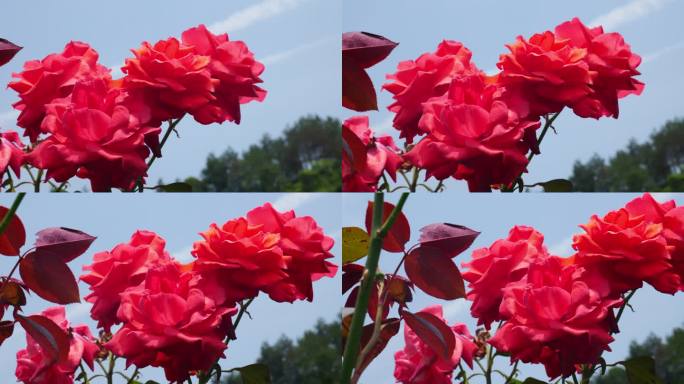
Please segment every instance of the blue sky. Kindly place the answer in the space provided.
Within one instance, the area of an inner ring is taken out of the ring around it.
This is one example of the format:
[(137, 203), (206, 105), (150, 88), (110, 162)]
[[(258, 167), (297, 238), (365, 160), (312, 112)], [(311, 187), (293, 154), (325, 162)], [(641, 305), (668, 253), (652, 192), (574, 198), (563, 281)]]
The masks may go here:
[[(339, 112), (340, 99), (340, 48), (341, 2), (321, 0), (206, 0), (194, 3), (179, 0), (155, 1), (122, 0), (108, 3), (79, 0), (65, 2), (38, 0), (28, 5), (25, 1), (9, 0), (3, 2), (2, 22), (3, 28), (2, 37), (25, 47), (10, 63), (0, 69), (0, 83), (7, 84), (11, 79), (11, 73), (20, 71), (24, 61), (42, 58), (50, 53), (60, 52), (69, 40), (80, 40), (89, 43), (100, 53), (101, 63), (109, 67), (120, 67), (126, 57), (132, 56), (130, 49), (137, 48), (143, 40), (154, 42), (172, 36), (178, 37), (185, 29), (204, 23), (215, 32), (228, 32), (230, 40), (243, 40), (266, 67), (263, 86), (269, 93), (263, 104), (254, 102), (243, 106), (243, 119), (241, 125), (230, 124), (203, 126), (188, 117), (179, 125), (180, 140), (174, 137), (165, 146), (163, 160), (156, 162), (150, 173), (150, 181), (155, 182), (161, 177), (167, 181), (199, 174), (209, 153), (221, 153), (229, 146), (237, 150), (243, 150), (255, 143), (266, 133), (275, 136), (299, 118), (308, 114), (333, 115)], [(0, 128), (14, 129), (17, 114), (10, 107), (18, 99), (14, 91), (0, 87)]]
[[(529, 225), (535, 227), (545, 235), (545, 244), (554, 255), (567, 256), (571, 255), (571, 236), (580, 231), (578, 225), (587, 222), (592, 214), (604, 215), (607, 211), (619, 208), (639, 194), (526, 194), (518, 196), (508, 195), (456, 194), (451, 193), (439, 194), (417, 193), (408, 198), (404, 211), (411, 225), (412, 235), (409, 245), (416, 243), (420, 227), (437, 222), (447, 222), (464, 225), (482, 232), (471, 247), (456, 259), (457, 264), (469, 260), (472, 250), (487, 246), (508, 234), (509, 229), (515, 225)], [(684, 293), (678, 293), (674, 297), (659, 293), (649, 287), (639, 290), (631, 302), (636, 312), (626, 311), (620, 323), (621, 332), (611, 346), (614, 351), (603, 355), (610, 364), (627, 356), (629, 344), (633, 339), (641, 341), (651, 332), (661, 336), (668, 335), (674, 327), (684, 325)], [(385, 351), (369, 366), (362, 379), (362, 383), (393, 384), (394, 353), (404, 346), (403, 328), (398, 335), (390, 341)], [(461, 322), (467, 324), (472, 333), (475, 329), (475, 320), (469, 315), (469, 303), (464, 300), (442, 301), (417, 290), (409, 309), (416, 311), (433, 304), (442, 304), (449, 323)], [(363, 226), (364, 214), (370, 194), (346, 194), (343, 198), (343, 226)], [(379, 267), (387, 273), (393, 271), (400, 259), (399, 253), (382, 253)], [(544, 380), (545, 376), (542, 367), (525, 365), (523, 374)], [(656, 198), (661, 201), (674, 198), (678, 205), (684, 204), (684, 195), (656, 194)], [(510, 371), (508, 363), (504, 358), (500, 358), (499, 369)], [(399, 194), (392, 194), (386, 201), (396, 203)]]
[[(526, 181), (535, 182), (567, 177), (571, 174), (573, 162), (577, 159), (586, 160), (596, 152), (606, 158), (622, 147), (633, 137), (641, 141), (668, 120), (682, 115), (684, 102), (680, 95), (684, 82), (684, 77), (679, 75), (684, 57), (684, 26), (681, 22), (681, 16), (684, 12), (684, 2), (671, 0), (603, 0), (599, 2), (590, 0), (562, 1), (529, 0), (506, 2), (490, 0), (472, 1), (431, 0), (427, 1), (395, 0), (345, 0), (343, 12), (343, 31), (367, 31), (382, 35), (400, 44), (387, 59), (368, 71), (378, 90), (384, 80), (385, 74), (395, 72), (398, 61), (418, 58), (421, 53), (434, 51), (441, 39), (461, 40), (473, 53), (473, 59), (477, 66), (486, 71), (495, 70), (499, 54), (508, 52), (504, 45), (513, 42), (518, 34), (527, 37), (534, 33), (552, 29), (559, 23), (577, 16), (587, 23), (604, 25), (607, 30), (620, 32), (636, 53), (643, 57), (641, 80), (647, 84), (642, 96), (624, 98), (620, 104), (620, 119), (580, 119), (569, 111), (563, 112), (555, 124), (559, 134), (547, 136), (542, 145), (542, 156), (533, 160)], [(385, 133), (398, 132), (391, 127), (392, 115), (385, 109), (391, 102), (391, 93), (384, 91), (379, 93), (380, 112), (371, 113), (371, 126)], [(455, 182), (458, 190), (465, 189), (464, 182)], [(345, 117), (353, 115), (353, 111), (346, 111)]]
[[(98, 237), (88, 252), (69, 264), (75, 275), (80, 275), (82, 266), (91, 263), (93, 253), (109, 249), (119, 243), (128, 241), (132, 233), (138, 229), (153, 230), (166, 239), (168, 251), (178, 259), (190, 260), (189, 250), (193, 242), (200, 239), (198, 232), (204, 231), (213, 222), (222, 223), (229, 219), (244, 215), (249, 210), (270, 201), (280, 210), (295, 209), (296, 214), (313, 216), (326, 233), (335, 239), (334, 255), (340, 255), (339, 241), (341, 221), (340, 212), (341, 196), (336, 194), (163, 194), (133, 196), (125, 195), (60, 194), (56, 195), (27, 195), (17, 213), (27, 228), (27, 247), (33, 244), (35, 232), (47, 227), (64, 226), (79, 229)], [(283, 333), (294, 339), (315, 325), (317, 319), (335, 320), (341, 305), (339, 275), (335, 278), (319, 280), (314, 286), (314, 303), (300, 302), (293, 304), (271, 302), (267, 297), (259, 296), (250, 308), (253, 319), (246, 318), (238, 325), (238, 338), (227, 350), (227, 359), (221, 364), (225, 368), (238, 367), (253, 363), (259, 355), (260, 346), (264, 342), (274, 343)], [(3, 383), (14, 382), (15, 353), (26, 345), (23, 329), (16, 327), (14, 335), (1, 346), (0, 373)], [(93, 330), (96, 323), (89, 319), (89, 304), (72, 304), (67, 307), (67, 316), (73, 324), (87, 323)], [(53, 305), (34, 295), (29, 298), (25, 313), (32, 314)], [(161, 368), (143, 370), (145, 380), (154, 379), (164, 382)], [(16, 258), (0, 257), (0, 274), (9, 272)], [(0, 205), (10, 206), (13, 198), (6, 195), (0, 198)], [(88, 294), (87, 286), (80, 283), (81, 296)]]

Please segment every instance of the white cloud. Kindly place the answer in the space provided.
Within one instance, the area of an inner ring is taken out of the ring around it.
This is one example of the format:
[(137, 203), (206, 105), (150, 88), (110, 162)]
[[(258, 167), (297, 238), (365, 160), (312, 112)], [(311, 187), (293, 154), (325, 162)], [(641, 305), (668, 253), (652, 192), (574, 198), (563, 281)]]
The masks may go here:
[(225, 19), (213, 24), (208, 28), (214, 33), (223, 33), (232, 32), (237, 30), (246, 28), (258, 22), (278, 15), (285, 12), (296, 8), (309, 0), (263, 0), (260, 2), (242, 9), (234, 13)]
[(269, 55), (260, 60), (263, 64), (267, 65), (271, 65), (285, 60), (314, 48), (321, 46), (334, 41), (337, 41), (337, 37), (327, 37), (321, 38), (312, 42), (306, 43), (290, 49), (284, 51)]
[(679, 43), (668, 46), (665, 47), (644, 56), (642, 62), (647, 63), (655, 61), (666, 55), (684, 48), (684, 41)]
[(663, 8), (664, 6), (673, 1), (674, 0), (632, 0), (626, 4), (615, 8), (605, 14), (601, 15), (590, 22), (591, 27), (601, 25), (607, 30), (614, 30), (621, 25), (644, 17)]
[(321, 196), (321, 194), (313, 193), (287, 193), (278, 198), (275, 202), (272, 203), (275, 209), (280, 211), (293, 210), (304, 204), (313, 200)]

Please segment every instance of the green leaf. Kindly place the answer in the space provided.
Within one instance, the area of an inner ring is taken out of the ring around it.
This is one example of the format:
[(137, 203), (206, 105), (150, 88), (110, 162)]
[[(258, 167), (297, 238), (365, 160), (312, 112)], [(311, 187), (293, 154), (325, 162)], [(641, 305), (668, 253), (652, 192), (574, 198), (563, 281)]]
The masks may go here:
[(160, 192), (192, 192), (192, 187), (190, 184), (182, 182), (176, 182), (170, 184), (164, 185), (160, 185), (156, 187)]
[(664, 383), (655, 375), (655, 361), (650, 356), (644, 356), (632, 358), (620, 363), (626, 368), (626, 373), (630, 384), (660, 384)]
[(546, 382), (533, 378), (528, 378), (521, 384), (546, 384)]
[(344, 227), (342, 230), (342, 248), (343, 264), (351, 263), (362, 258), (367, 255), (369, 244), (369, 236), (366, 231), (358, 227)]
[(567, 180), (563, 179), (556, 179), (541, 183), (535, 184), (543, 187), (545, 192), (573, 192), (573, 186), (571, 182)]
[(269, 384), (271, 383), (269, 370), (267, 365), (263, 364), (253, 364), (242, 367), (234, 368), (228, 371), (230, 372), (235, 371), (241, 372), (240, 373), (243, 384)]

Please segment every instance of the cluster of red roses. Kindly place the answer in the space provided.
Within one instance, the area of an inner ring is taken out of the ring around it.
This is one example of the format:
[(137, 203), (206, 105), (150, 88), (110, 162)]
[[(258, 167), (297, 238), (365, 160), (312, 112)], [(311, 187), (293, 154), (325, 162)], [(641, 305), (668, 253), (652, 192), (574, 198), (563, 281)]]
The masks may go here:
[(262, 101), (267, 92), (256, 86), (264, 69), (242, 41), (229, 41), (227, 34), (214, 35), (203, 25), (183, 31), (181, 40), (171, 37), (153, 44), (144, 41), (120, 70), (126, 75), (121, 79), (112, 79), (109, 69), (98, 63), (98, 53), (86, 43), (72, 42), (67, 44), (63, 52), (25, 63), (23, 72), (12, 75), (17, 79), (8, 85), (19, 94), (20, 100), (13, 105), (20, 113), (17, 124), (31, 141), (31, 147), (24, 147), (15, 132), (4, 132), (0, 141), (0, 173), (5, 173), (8, 163), (17, 176), (23, 163), (47, 171), (47, 179), (64, 182), (75, 176), (90, 180), (93, 191), (105, 191), (115, 188), (130, 190), (147, 175), (146, 159), (151, 153), (156, 157), (161, 157), (160, 136), (162, 122), (176, 120), (189, 113), (201, 124), (220, 123), (227, 121), (240, 122), (240, 105), (255, 100)]
[[(415, 60), (400, 62), (396, 73), (386, 76), (392, 81), (382, 87), (393, 94), (394, 102), (387, 108), (395, 113), (393, 124), (407, 144), (405, 153), (399, 152), (390, 137), (374, 139), (366, 120), (356, 117), (346, 121), (343, 130), (347, 132), (343, 175), (344, 191), (374, 191), (384, 171), (395, 180), (398, 165), (405, 162), (405, 168), (416, 167), (427, 171), (427, 176), (442, 180), (452, 177), (467, 181), (470, 191), (488, 191), (494, 186), (509, 186), (527, 169), (528, 153), (539, 154), (539, 141), (536, 133), (545, 117), (549, 127), (555, 115), (565, 108), (570, 108), (580, 117), (618, 117), (618, 99), (631, 94), (640, 94), (645, 86), (635, 78), (641, 58), (632, 52), (619, 33), (605, 33), (601, 27), (589, 28), (576, 18), (558, 25), (555, 30), (533, 35), (528, 39), (519, 36), (514, 44), (508, 45), (509, 53), (501, 55), (496, 76), (488, 76), (471, 62), (472, 52), (456, 41), (442, 41), (434, 53), (425, 53)], [(417, 135), (423, 138), (413, 146)]]
[[(626, 304), (626, 297), (647, 282), (660, 292), (671, 294), (684, 289), (684, 207), (676, 207), (674, 201), (659, 203), (648, 194), (630, 201), (624, 208), (610, 212), (603, 217), (594, 216), (583, 227), (584, 233), (575, 235), (573, 241), (574, 255), (567, 258), (551, 255), (543, 244), (543, 235), (531, 227), (515, 226), (506, 239), (497, 240), (490, 247), (475, 250), (462, 275), (469, 284), (468, 300), (472, 301), (471, 314), (489, 330), (493, 322), (501, 322), (489, 344), (515, 361), (544, 364), (549, 378), (570, 376), (581, 364), (596, 365), (613, 340), (612, 333), (618, 331), (615, 310)], [(407, 349), (396, 354), (397, 364), (395, 375), (399, 381), (407, 383), (448, 383), (459, 356), (454, 353), (454, 359), (445, 365), (433, 359), (434, 351), (421, 361), (422, 341), (413, 337), (410, 330), (406, 330)], [(473, 341), (464, 342), (462, 357), (469, 365), (472, 361)], [(424, 380), (415, 380), (415, 372), (420, 372)], [(468, 336), (467, 331), (453, 329), (458, 334)]]
[[(231, 220), (220, 226), (214, 224), (202, 234), (203, 240), (195, 243), (192, 251), (195, 261), (184, 265), (173, 259), (165, 249), (165, 240), (151, 231), (136, 231), (128, 243), (118, 244), (113, 250), (95, 254), (93, 264), (83, 268), (88, 272), (80, 279), (90, 286), (91, 293), (84, 299), (92, 304), (91, 317), (97, 321), (105, 336), (96, 341), (85, 326), (73, 328), (69, 358), (58, 364), (42, 364), (48, 360), (32, 338), (27, 336), (28, 348), (18, 353), (17, 379), (27, 384), (70, 383), (82, 357), (91, 367), (94, 355), (107, 351), (127, 359), (127, 364), (141, 368), (149, 366), (164, 368), (168, 381), (179, 382), (186, 380), (192, 372), (209, 371), (228, 347), (224, 340), (236, 338), (231, 317), (237, 313), (239, 303), (254, 298), (261, 292), (267, 293), (273, 301), (282, 302), (313, 299), (312, 282), (325, 276), (333, 277), (338, 267), (326, 260), (334, 256), (329, 252), (334, 240), (327, 236), (311, 216), (296, 217), (293, 211), (280, 213), (268, 203), (250, 211), (246, 216)], [(62, 328), (67, 329), (63, 307), (48, 309), (44, 314), (57, 322)], [(110, 337), (111, 327), (122, 324)]]

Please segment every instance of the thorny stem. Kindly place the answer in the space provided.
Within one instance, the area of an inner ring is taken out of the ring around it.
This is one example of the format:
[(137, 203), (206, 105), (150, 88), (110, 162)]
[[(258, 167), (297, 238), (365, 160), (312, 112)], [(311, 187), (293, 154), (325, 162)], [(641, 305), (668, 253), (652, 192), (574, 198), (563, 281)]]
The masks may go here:
[[(169, 124), (167, 129), (165, 133), (160, 142), (159, 151), (161, 151), (166, 142), (170, 136), (172, 132), (174, 132), (177, 125), (182, 119), (182, 117), (175, 120), (169, 120)], [(144, 189), (143, 186), (143, 178), (141, 177), (137, 180), (137, 184), (132, 191), (135, 191), (136, 187), (138, 190), (138, 192), (142, 193)], [(148, 160), (147, 164), (146, 173), (150, 169), (152, 165), (156, 160), (157, 156), (153, 153), (151, 158)]]
[(383, 240), (394, 223), (402, 209), (409, 194), (403, 193), (394, 209), (390, 214), (383, 225), (382, 221), (384, 202), (384, 193), (375, 193), (368, 255), (366, 261), (364, 275), (360, 285), (358, 293), (349, 333), (344, 353), (341, 378), (341, 384), (350, 384), (353, 371), (358, 359), (358, 355), (363, 324), (372, 286), (374, 284)]

